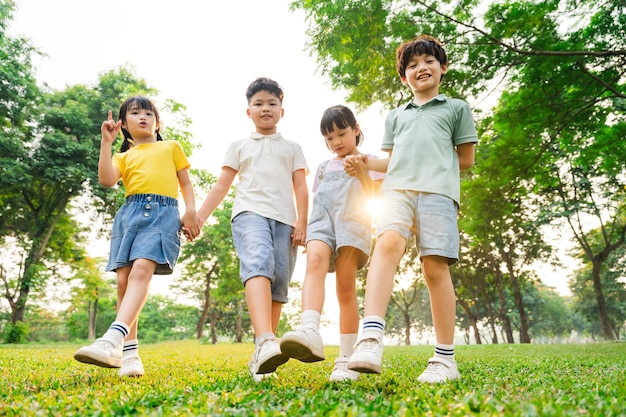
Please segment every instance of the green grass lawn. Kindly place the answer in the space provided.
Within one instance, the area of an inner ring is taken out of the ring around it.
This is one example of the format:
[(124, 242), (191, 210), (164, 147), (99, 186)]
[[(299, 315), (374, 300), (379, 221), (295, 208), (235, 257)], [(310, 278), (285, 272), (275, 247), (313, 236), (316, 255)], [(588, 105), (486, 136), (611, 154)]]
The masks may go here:
[(0, 416), (113, 416), (132, 415), (155, 416), (437, 416), (442, 415), (465, 416), (626, 416), (626, 343), (608, 343), (565, 345), (503, 345), (457, 346), (456, 353), (461, 379), (446, 384), (424, 385), (416, 381), (433, 351), (432, 346), (385, 347), (382, 375), (364, 375), (356, 382), (331, 383), (327, 380), (339, 347), (326, 346), (326, 361), (306, 365), (293, 359), (278, 369), (277, 376), (256, 383), (248, 376), (246, 364), (253, 351), (252, 343), (203, 345), (196, 341), (182, 341), (139, 346), (147, 375), (136, 379), (119, 379), (116, 371), (74, 362), (72, 355), (78, 345), (0, 345)]

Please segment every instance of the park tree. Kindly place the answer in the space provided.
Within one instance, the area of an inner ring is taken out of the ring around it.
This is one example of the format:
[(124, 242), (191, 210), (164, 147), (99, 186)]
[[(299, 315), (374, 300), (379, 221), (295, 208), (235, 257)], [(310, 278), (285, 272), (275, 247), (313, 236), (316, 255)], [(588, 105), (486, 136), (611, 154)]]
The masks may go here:
[[(181, 295), (199, 302), (200, 310), (196, 326), (196, 338), (202, 338), (205, 326), (209, 322), (211, 333), (210, 337), (213, 344), (218, 342), (218, 333), (232, 335), (237, 342), (241, 342), (245, 332), (245, 323), (249, 322), (244, 315), (244, 293), (239, 277), (239, 264), (232, 237), (230, 220), (234, 198), (234, 188), (214, 212), (204, 225), (201, 235), (192, 242), (188, 242), (183, 245), (180, 261), (184, 266), (184, 276), (173, 286)], [(203, 170), (192, 170), (194, 181), (198, 188), (207, 193), (216, 181), (215, 176)]]
[[(608, 255), (623, 246), (626, 227), (623, 214), (626, 168), (626, 124), (624, 118), (626, 107), (625, 73), (626, 69), (626, 4), (622, 1), (520, 0), (503, 2), (454, 0), (445, 2), (382, 0), (339, 1), (301, 0), (292, 3), (292, 9), (303, 9), (307, 15), (310, 52), (315, 55), (321, 72), (329, 77), (332, 87), (346, 89), (348, 99), (362, 109), (378, 102), (388, 109), (409, 100), (408, 92), (399, 82), (394, 67), (395, 47), (421, 33), (431, 34), (443, 41), (450, 58), (450, 66), (442, 85), (442, 93), (467, 99), (481, 118), (479, 125), (481, 140), (476, 166), (494, 164), (479, 175), (496, 175), (483, 179), (483, 193), (495, 193), (489, 202), (504, 206), (500, 212), (509, 223), (493, 233), (504, 237), (496, 246), (498, 262), (493, 264), (494, 274), (507, 278), (514, 295), (518, 312), (523, 316), (522, 269), (541, 245), (531, 233), (542, 225), (567, 226), (574, 232), (575, 242), (594, 265), (592, 273), (597, 312), (604, 338), (614, 340), (616, 336), (609, 319), (601, 278)], [(589, 232), (599, 225), (603, 230), (603, 245), (594, 252), (587, 242)], [(529, 323), (526, 317), (520, 327), (520, 336), (527, 342)], [(464, 213), (479, 223), (482, 211)]]
[[(606, 266), (600, 277), (604, 296), (606, 300), (606, 306), (610, 324), (617, 338), (625, 331), (626, 318), (626, 247), (622, 246), (607, 257)], [(582, 268), (576, 271), (570, 285), (570, 289), (575, 300), (574, 309), (585, 321), (591, 324), (595, 321), (596, 313), (598, 308), (597, 304), (596, 287), (593, 276), (594, 272), (594, 265), (582, 250), (574, 255), (583, 262)], [(602, 246), (603, 238), (601, 234), (601, 229), (596, 229), (589, 240), (589, 244)], [(587, 327), (591, 333), (595, 332), (594, 326)]]
[[(71, 294), (70, 305), (65, 313), (70, 316), (76, 310), (87, 313), (87, 320), (82, 323), (87, 325), (87, 338), (91, 340), (95, 339), (98, 333), (98, 315), (101, 300), (110, 298), (115, 292), (110, 282), (107, 281), (102, 271), (103, 267), (106, 263), (105, 259), (86, 256), (72, 266), (75, 283), (72, 283), (70, 294)], [(107, 322), (104, 326), (109, 326)]]

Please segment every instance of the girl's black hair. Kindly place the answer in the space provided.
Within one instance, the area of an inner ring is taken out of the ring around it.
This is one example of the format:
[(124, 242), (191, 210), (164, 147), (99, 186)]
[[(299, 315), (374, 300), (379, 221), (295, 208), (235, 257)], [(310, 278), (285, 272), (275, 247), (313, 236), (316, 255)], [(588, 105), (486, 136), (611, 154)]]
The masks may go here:
[[(335, 129), (335, 125), (339, 129), (345, 129), (349, 127), (353, 128), (353, 129), (357, 127), (357, 121), (352, 111), (348, 107), (341, 105), (336, 105), (325, 110), (321, 119), (320, 128), (322, 135), (325, 136), (330, 133)], [(357, 146), (361, 144), (364, 138), (361, 129), (356, 138), (356, 144)]]
[[(154, 103), (146, 97), (142, 96), (132, 96), (125, 100), (120, 107), (119, 112), (119, 120), (122, 120), (122, 124), (126, 124), (126, 116), (128, 111), (134, 109), (139, 109), (151, 111), (154, 113), (157, 124), (160, 120), (159, 113)], [(126, 152), (133, 144), (133, 140), (130, 134), (126, 129), (122, 128), (121, 130), (124, 138), (120, 149), (120, 153)], [(163, 141), (158, 129), (156, 131), (157, 141)]]

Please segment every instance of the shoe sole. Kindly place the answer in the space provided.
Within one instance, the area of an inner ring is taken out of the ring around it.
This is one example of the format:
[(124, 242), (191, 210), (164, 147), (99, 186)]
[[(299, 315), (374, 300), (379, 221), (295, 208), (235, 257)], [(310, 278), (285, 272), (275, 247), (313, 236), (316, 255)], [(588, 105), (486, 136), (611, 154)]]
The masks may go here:
[(281, 354), (271, 357), (262, 363), (260, 363), (258, 368), (256, 372), (258, 374), (264, 374), (271, 373), (275, 371), (277, 367), (283, 364), (289, 360), (289, 357), (281, 353)]
[(376, 365), (366, 362), (348, 362), (348, 369), (358, 372), (363, 373), (376, 374), (380, 374), (382, 370), (382, 365)]
[(82, 363), (88, 364), (92, 364), (98, 366), (106, 368), (122, 368), (122, 359), (111, 358), (111, 357), (101, 355), (97, 355), (92, 352), (87, 352), (79, 350), (74, 355), (74, 359)]
[(325, 356), (323, 353), (315, 352), (305, 345), (299, 340), (286, 338), (285, 338), (283, 337), (280, 344), (280, 348), (282, 353), (287, 356), (298, 360), (302, 362), (309, 363), (314, 362), (321, 361), (325, 360)]
[(144, 374), (143, 372), (139, 373), (140, 372), (129, 372), (131, 373), (119, 374), (120, 378), (129, 378), (127, 377), (133, 378), (137, 378), (143, 376)]

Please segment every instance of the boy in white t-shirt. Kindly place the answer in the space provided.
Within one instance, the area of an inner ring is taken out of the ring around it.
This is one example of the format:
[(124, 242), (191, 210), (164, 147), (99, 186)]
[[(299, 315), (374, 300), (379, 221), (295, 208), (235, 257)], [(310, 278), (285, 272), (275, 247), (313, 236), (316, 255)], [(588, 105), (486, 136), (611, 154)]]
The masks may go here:
[(283, 304), (287, 302), (288, 289), (297, 256), (297, 245), (305, 245), (308, 210), (308, 191), (306, 180), (308, 169), (301, 145), (282, 138), (276, 127), (284, 113), (282, 106), (283, 90), (273, 79), (259, 78), (249, 85), (246, 94), (248, 105), (247, 113), (257, 128), (248, 138), (233, 142), (227, 151), (219, 179), (206, 197), (198, 212), (199, 221), (202, 225), (228, 193), (235, 177), (239, 176), (231, 219), (233, 237), (240, 263), (240, 275), (245, 288), (246, 301), (255, 335), (256, 348), (249, 366), (250, 375), (257, 380), (264, 374), (271, 373), (290, 358), (282, 354), (278, 341), (275, 337)]

